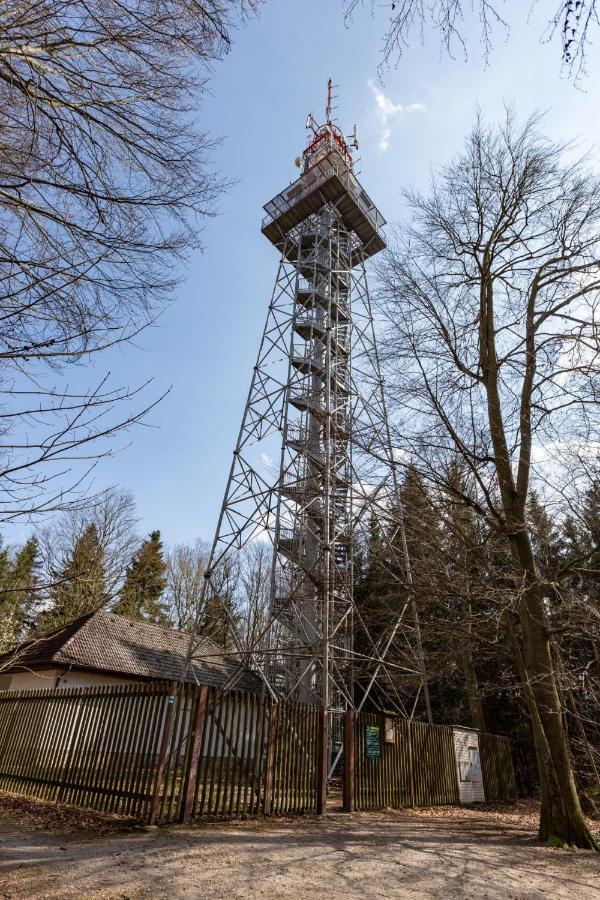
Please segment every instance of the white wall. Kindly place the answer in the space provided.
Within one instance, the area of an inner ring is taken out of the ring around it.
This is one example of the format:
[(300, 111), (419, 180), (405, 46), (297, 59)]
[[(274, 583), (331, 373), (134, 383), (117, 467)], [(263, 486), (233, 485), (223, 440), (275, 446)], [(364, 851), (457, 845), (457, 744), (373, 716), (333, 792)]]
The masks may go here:
[(459, 798), (461, 803), (470, 803), (483, 802), (485, 798), (481, 769), (479, 750), (478, 735), (477, 731), (466, 729), (453, 728), (454, 747), (459, 790)]
[(105, 673), (88, 672), (81, 670), (73, 670), (67, 671), (58, 668), (35, 671), (28, 671), (9, 674), (0, 674), (0, 690), (35, 690), (53, 688), (57, 686), (57, 679), (60, 675), (59, 688), (71, 687), (90, 686), (108, 684), (122, 684), (141, 683), (141, 679)]

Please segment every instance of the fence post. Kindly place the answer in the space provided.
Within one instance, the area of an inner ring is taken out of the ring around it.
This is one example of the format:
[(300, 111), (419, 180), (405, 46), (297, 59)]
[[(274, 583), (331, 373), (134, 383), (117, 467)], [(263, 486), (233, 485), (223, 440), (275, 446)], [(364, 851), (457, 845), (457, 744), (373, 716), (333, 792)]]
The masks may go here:
[(320, 707), (319, 712), (319, 732), (318, 749), (317, 772), (317, 786), (316, 809), (317, 814), (322, 815), (326, 807), (326, 797), (329, 757), (328, 710), (324, 707)]
[(412, 729), (412, 719), (407, 719), (407, 733), (408, 749), (409, 765), (410, 787), (411, 807), (415, 807), (415, 782), (414, 767), (413, 752)]
[(186, 824), (191, 820), (201, 752), (208, 693), (208, 687), (203, 686), (197, 689), (197, 699), (194, 714), (190, 721), (188, 736), (188, 754), (187, 765), (182, 787), (182, 794), (183, 800), (180, 821)]
[(175, 706), (175, 701), (177, 698), (177, 682), (173, 681), (169, 686), (168, 702), (157, 763), (155, 773), (155, 783), (151, 808), (149, 818), (149, 824), (155, 824), (158, 812), (165, 763), (172, 732)]
[(264, 788), (264, 815), (271, 815), (273, 784), (275, 747), (278, 713), (278, 704), (272, 701), (269, 719), (269, 726), (267, 746), (267, 755)]
[(355, 714), (353, 709), (347, 709), (345, 713), (344, 726), (344, 748), (343, 759), (344, 771), (343, 794), (343, 808), (345, 812), (353, 812), (355, 809), (355, 784), (354, 780), (355, 772)]

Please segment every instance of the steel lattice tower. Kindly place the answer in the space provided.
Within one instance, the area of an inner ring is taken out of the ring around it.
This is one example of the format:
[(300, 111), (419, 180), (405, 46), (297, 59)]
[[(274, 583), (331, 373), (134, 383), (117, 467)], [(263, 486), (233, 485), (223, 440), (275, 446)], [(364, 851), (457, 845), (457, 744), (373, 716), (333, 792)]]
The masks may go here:
[[(226, 561), (253, 540), (270, 540), (272, 547), (270, 608), (265, 627), (249, 641), (230, 621), (236, 639), (238, 661), (261, 672), (268, 690), (275, 696), (290, 697), (337, 711), (356, 706), (356, 677), (362, 678), (361, 704), (376, 680), (387, 676), (388, 652), (393, 642), (403, 639), (408, 647), (418, 641), (408, 672), (423, 672), (417, 621), (404, 622), (411, 608), (410, 593), (402, 598), (387, 634), (372, 640), (353, 599), (353, 560), (357, 544), (376, 521), (382, 535), (393, 536), (390, 552), (400, 554), (401, 581), (410, 581), (410, 573), (372, 313), (364, 262), (384, 248), (384, 219), (355, 177), (350, 149), (357, 145), (356, 131), (350, 144), (331, 119), (331, 85), (330, 81), (326, 122), (321, 128), (308, 116), (309, 143), (299, 160), (300, 178), (266, 204), (262, 232), (282, 254), (205, 577), (204, 606), (219, 600)], [(354, 650), (354, 637), (363, 628), (362, 653)]]

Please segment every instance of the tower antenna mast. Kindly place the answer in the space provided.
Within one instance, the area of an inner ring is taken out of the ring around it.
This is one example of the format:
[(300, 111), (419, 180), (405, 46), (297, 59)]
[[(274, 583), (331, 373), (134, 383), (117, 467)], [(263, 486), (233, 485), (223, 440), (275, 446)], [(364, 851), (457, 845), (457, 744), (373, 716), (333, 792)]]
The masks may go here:
[(328, 81), (327, 92), (326, 120), (327, 124), (331, 124), (332, 118), (332, 95), (333, 87), (331, 77)]

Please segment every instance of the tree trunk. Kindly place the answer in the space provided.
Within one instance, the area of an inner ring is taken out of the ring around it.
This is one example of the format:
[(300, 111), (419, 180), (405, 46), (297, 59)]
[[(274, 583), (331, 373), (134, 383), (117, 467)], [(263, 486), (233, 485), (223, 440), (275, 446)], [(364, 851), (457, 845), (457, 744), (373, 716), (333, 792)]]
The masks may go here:
[(529, 531), (525, 522), (525, 514), (531, 458), (531, 417), (532, 387), (536, 366), (533, 314), (535, 307), (535, 292), (530, 292), (527, 313), (527, 361), (524, 373), (520, 416), (521, 440), (517, 481), (513, 477), (511, 458), (505, 431), (499, 381), (494, 312), (494, 293), (490, 257), (487, 251), (484, 255), (480, 295), (480, 361), (486, 389), (488, 418), (505, 523), (517, 576), (522, 580), (518, 611), (523, 641), (522, 680), (532, 722), (537, 760), (540, 774), (541, 808), (539, 838), (553, 844), (600, 850), (600, 846), (587, 826), (579, 801), (562, 716), (562, 711), (552, 659), (543, 593), (538, 577)]
[(524, 585), (520, 604), (519, 615), (523, 638), (523, 656), (525, 692), (532, 719), (534, 739), (540, 772), (540, 786), (542, 803), (539, 833), (540, 839), (556, 845), (571, 845), (582, 848), (599, 850), (600, 846), (587, 826), (579, 801), (564, 726), (552, 659), (543, 594), (540, 588), (528, 532), (524, 528), (511, 536), (512, 550), (524, 577)]

